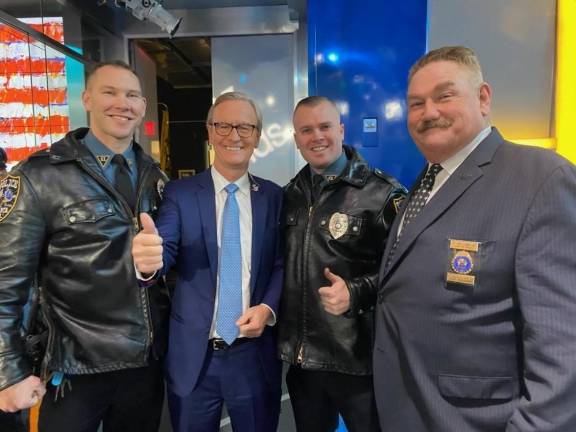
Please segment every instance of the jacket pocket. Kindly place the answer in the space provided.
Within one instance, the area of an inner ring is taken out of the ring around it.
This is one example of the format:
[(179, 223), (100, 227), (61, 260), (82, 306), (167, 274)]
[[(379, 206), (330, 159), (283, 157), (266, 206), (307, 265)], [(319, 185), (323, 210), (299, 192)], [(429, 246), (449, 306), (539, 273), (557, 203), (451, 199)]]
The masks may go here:
[(293, 210), (285, 213), (283, 220), (284, 226), (288, 227), (289, 226), (294, 226), (298, 225), (298, 210)]
[(109, 199), (92, 199), (73, 204), (63, 208), (61, 211), (65, 220), (69, 224), (94, 223), (99, 221), (104, 218), (114, 215), (115, 213), (114, 207), (112, 203)]
[(518, 386), (515, 380), (511, 377), (487, 377), (469, 376), (440, 374), (438, 377), (438, 385), (440, 393), (446, 397), (476, 399), (511, 399), (518, 394)]

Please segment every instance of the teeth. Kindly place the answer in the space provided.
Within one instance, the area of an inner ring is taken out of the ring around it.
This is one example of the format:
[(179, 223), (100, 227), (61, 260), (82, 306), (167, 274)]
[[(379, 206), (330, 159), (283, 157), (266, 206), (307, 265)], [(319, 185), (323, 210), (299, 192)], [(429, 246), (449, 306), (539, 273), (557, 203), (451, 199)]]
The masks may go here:
[(319, 147), (315, 147), (311, 148), (311, 151), (315, 152), (319, 152), (324, 150), (327, 149), (327, 146), (321, 146)]
[(231, 151), (238, 151), (242, 150), (242, 147), (230, 147), (226, 146), (225, 149)]

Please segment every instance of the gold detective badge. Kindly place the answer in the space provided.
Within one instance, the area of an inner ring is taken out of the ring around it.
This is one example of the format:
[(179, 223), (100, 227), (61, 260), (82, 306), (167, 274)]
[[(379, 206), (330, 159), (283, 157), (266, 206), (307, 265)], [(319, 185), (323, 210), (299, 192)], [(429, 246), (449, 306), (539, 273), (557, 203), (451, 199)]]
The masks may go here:
[(337, 239), (343, 236), (347, 232), (349, 224), (348, 220), (348, 216), (344, 214), (336, 212), (331, 217), (329, 223), (329, 231), (333, 238)]
[(450, 247), (451, 251), (450, 270), (446, 275), (447, 281), (472, 286), (475, 284), (475, 277), (472, 273), (475, 265), (474, 261), (479, 250), (480, 244), (479, 242), (460, 240), (456, 240), (450, 239)]

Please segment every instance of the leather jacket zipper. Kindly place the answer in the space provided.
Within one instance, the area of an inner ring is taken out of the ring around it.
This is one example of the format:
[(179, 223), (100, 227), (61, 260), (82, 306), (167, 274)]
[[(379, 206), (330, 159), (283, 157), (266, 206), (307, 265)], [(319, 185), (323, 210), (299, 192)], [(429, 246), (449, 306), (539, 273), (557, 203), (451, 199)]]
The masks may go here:
[(299, 346), (297, 358), (297, 364), (301, 364), (303, 361), (303, 343), (301, 342)]
[[(304, 360), (303, 355), (303, 348), (305, 333), (306, 322), (305, 317), (307, 312), (306, 309), (306, 295), (307, 293), (306, 288), (302, 288), (302, 312), (303, 316), (300, 321), (301, 325), (300, 331), (301, 333), (298, 344), (296, 363), (298, 364), (302, 364)], [(311, 231), (310, 227), (314, 211), (314, 206), (310, 205), (308, 212), (308, 219), (305, 232), (303, 254), (302, 256), (303, 260), (303, 274), (308, 275), (308, 270), (306, 266), (310, 241)], [(302, 287), (305, 287), (308, 281), (303, 281)]]

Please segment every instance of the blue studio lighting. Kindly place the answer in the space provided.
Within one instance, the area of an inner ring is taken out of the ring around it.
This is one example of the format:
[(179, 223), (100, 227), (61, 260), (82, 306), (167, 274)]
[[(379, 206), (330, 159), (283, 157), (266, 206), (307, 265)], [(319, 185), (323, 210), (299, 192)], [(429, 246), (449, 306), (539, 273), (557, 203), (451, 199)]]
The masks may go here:
[(339, 59), (339, 55), (335, 52), (329, 52), (326, 57), (329, 62), (333, 63), (337, 63)]

